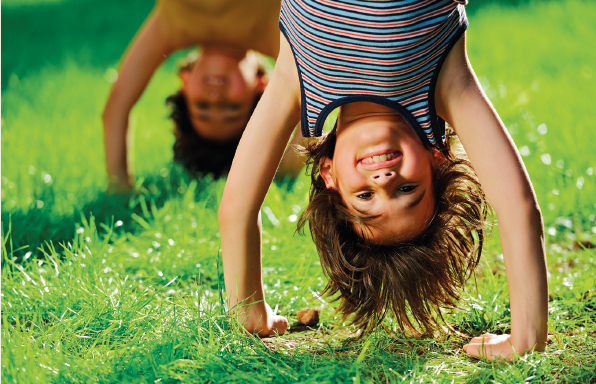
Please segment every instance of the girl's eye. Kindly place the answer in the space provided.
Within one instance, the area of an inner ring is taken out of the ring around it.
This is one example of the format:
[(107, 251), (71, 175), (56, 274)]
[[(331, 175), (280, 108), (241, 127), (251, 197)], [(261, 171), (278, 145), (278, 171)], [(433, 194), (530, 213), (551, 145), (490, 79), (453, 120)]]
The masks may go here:
[(208, 110), (209, 108), (209, 104), (206, 102), (201, 102), (197, 103), (197, 105), (198, 109), (203, 110)]
[(406, 186), (398, 188), (399, 191), (406, 193), (412, 192), (416, 187), (417, 186)]
[(240, 110), (241, 106), (238, 104), (228, 104), (226, 107), (227, 110), (231, 112), (233, 112), (239, 110)]
[(370, 199), (373, 195), (373, 193), (371, 192), (367, 192), (365, 193), (364, 193), (357, 195), (357, 198), (364, 200)]

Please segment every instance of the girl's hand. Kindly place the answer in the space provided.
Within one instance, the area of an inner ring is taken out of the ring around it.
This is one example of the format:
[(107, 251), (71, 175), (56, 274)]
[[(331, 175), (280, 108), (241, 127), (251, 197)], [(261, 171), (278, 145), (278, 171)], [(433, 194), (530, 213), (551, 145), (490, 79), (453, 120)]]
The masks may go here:
[(264, 303), (264, 306), (256, 304), (250, 306), (247, 311), (248, 317), (244, 325), (245, 329), (250, 333), (257, 335), (260, 337), (265, 337), (277, 334), (277, 335), (281, 335), (285, 333), (288, 327), (288, 320), (282, 316), (276, 315), (268, 304)]
[[(464, 345), (463, 350), (473, 357), (485, 359), (491, 361), (501, 357), (511, 361), (513, 358), (514, 349), (509, 335), (506, 334), (502, 335), (498, 335), (487, 333), (481, 336), (473, 338), (468, 345)], [(524, 351), (514, 351), (523, 355)]]
[(119, 177), (109, 177), (108, 181), (107, 194), (123, 194), (130, 193), (133, 188), (131, 177), (126, 175)]

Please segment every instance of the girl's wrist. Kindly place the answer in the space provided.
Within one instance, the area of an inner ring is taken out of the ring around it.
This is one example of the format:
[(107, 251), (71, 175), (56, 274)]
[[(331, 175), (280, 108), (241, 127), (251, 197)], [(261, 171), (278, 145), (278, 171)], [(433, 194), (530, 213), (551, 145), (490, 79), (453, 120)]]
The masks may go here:
[(546, 323), (544, 327), (526, 327), (522, 329), (512, 327), (510, 342), (511, 342), (513, 348), (517, 354), (522, 355), (531, 350), (542, 351), (546, 348), (547, 336), (548, 330), (547, 332)]
[(243, 325), (247, 331), (253, 333), (263, 327), (268, 323), (268, 315), (266, 305), (264, 301), (254, 303), (246, 304), (242, 309), (238, 310), (238, 319)]

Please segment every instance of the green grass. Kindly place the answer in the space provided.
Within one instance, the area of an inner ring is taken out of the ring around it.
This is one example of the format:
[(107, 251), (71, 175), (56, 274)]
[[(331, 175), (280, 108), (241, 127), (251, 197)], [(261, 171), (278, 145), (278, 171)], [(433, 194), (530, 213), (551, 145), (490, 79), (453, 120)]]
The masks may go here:
[(319, 327), (263, 341), (238, 332), (238, 321), (225, 315), (216, 209), (225, 181), (192, 180), (171, 163), (172, 133), (163, 99), (178, 87), (173, 58), (160, 69), (131, 116), (134, 135), (133, 161), (138, 184), (131, 196), (109, 196), (104, 193), (106, 183), (100, 115), (110, 86), (106, 76), (151, 7), (149, 2), (33, 1), (2, 2), (2, 316), (1, 337), (3, 382), (159, 382), (453, 382), (596, 382), (596, 296), (594, 270), (596, 251), (579, 246), (579, 242), (596, 243), (596, 159), (592, 146), (596, 139), (596, 118), (592, 112), (596, 70), (596, 53), (590, 48), (596, 40), (596, 7), (591, 1), (531, 2), (471, 1), (468, 52), (476, 72), (521, 151), (541, 206), (547, 230), (547, 253), (549, 272), (551, 341), (546, 352), (530, 354), (509, 365), (470, 360), (460, 348), (474, 334), (509, 331), (508, 294), (497, 229), (459, 308), (446, 314), (447, 321), (461, 333), (418, 340), (394, 332), (392, 320), (372, 335), (358, 340), (355, 329), (342, 325), (331, 305), (316, 298), (325, 281), (311, 239), (294, 234), (295, 217), (306, 204), (307, 178), (272, 186), (263, 209), (263, 264), (268, 303), (295, 323), (295, 312), (306, 306), (323, 306)]

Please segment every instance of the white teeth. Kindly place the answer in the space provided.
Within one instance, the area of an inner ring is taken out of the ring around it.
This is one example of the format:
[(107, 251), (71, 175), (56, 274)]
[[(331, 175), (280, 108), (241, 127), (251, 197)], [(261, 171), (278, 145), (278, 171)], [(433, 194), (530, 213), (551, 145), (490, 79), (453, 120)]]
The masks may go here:
[(376, 156), (368, 157), (364, 160), (368, 163), (376, 163), (382, 161), (386, 161), (391, 160), (397, 156), (397, 153), (389, 153), (385, 154)]

